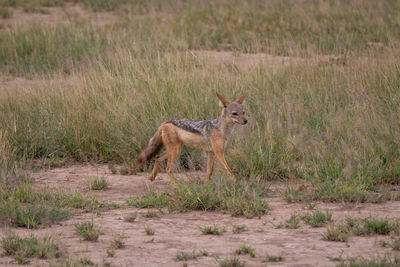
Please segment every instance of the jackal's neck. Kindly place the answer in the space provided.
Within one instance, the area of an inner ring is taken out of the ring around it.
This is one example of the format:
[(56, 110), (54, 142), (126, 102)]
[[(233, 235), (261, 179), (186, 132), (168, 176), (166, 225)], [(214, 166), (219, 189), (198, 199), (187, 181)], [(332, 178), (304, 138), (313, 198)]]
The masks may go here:
[(229, 139), (230, 138), (234, 128), (235, 124), (233, 121), (224, 115), (224, 109), (221, 114), (217, 120), (217, 126), (222, 135), (227, 139)]

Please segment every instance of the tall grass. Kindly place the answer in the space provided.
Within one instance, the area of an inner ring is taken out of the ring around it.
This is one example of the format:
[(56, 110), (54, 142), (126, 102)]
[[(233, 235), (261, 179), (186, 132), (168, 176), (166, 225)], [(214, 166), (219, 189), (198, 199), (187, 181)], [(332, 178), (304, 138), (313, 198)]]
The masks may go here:
[[(249, 90), (246, 108), (250, 123), (237, 131), (227, 151), (228, 162), (241, 177), (256, 177), (268, 179), (297, 177), (311, 181), (317, 198), (329, 201), (345, 199), (355, 200), (355, 194), (376, 189), (376, 185), (398, 183), (400, 176), (399, 127), (400, 79), (399, 54), (395, 47), (363, 53), (367, 58), (349, 57), (347, 66), (314, 64), (280, 67), (257, 64), (250, 68), (208, 61), (189, 53), (186, 49), (227, 49), (243, 51), (268, 51), (280, 54), (289, 54), (296, 50), (303, 55), (309, 52), (309, 47), (323, 53), (343, 53), (362, 49), (371, 41), (392, 45), (399, 40), (398, 1), (377, 2), (360, 0), (347, 2), (319, 1), (314, 5), (308, 2), (290, 2), (291, 9), (276, 2), (225, 2), (179, 5), (181, 12), (172, 12), (166, 3), (160, 10), (142, 9), (144, 16), (137, 16), (128, 12), (120, 22), (110, 26), (96, 26), (84, 21), (52, 26), (37, 25), (32, 27), (6, 30), (0, 33), (0, 67), (3, 72), (33, 77), (49, 78), (29, 87), (12, 88), (0, 93), (0, 153), (11, 156), (0, 158), (0, 166), (12, 166), (12, 158), (58, 156), (84, 160), (132, 162), (161, 122), (178, 117), (188, 117), (196, 119), (213, 119), (220, 113), (215, 95), (216, 89), (230, 99)], [(185, 150), (194, 153), (198, 165), (203, 163), (200, 151)], [(188, 153), (183, 153), (181, 163), (188, 162)]]
[[(99, 58), (108, 61), (107, 52), (113, 53), (121, 48), (122, 43), (125, 51), (140, 44), (142, 52), (149, 53), (148, 46), (156, 47), (159, 52), (173, 48), (181, 50), (194, 49), (231, 50), (245, 52), (266, 52), (279, 55), (344, 54), (354, 51), (365, 50), (372, 43), (383, 45), (394, 45), (400, 41), (399, 2), (395, 0), (385, 1), (359, 0), (345, 1), (330, 1), (326, 0), (310, 1), (256, 1), (252, 0), (240, 1), (189, 1), (171, 0), (135, 1), (117, 0), (109, 1), (75, 0), (79, 3), (97, 10), (113, 10), (120, 6), (119, 21), (113, 25), (96, 27), (81, 20), (76, 21), (72, 19), (58, 26), (46, 27), (39, 24), (29, 28), (6, 29), (0, 32), (0, 69), (17, 76), (26, 73), (68, 72), (88, 58)], [(31, 2), (41, 6), (63, 5), (65, 0), (36, 0)], [(5, 1), (5, 5), (22, 5), (27, 1)]]

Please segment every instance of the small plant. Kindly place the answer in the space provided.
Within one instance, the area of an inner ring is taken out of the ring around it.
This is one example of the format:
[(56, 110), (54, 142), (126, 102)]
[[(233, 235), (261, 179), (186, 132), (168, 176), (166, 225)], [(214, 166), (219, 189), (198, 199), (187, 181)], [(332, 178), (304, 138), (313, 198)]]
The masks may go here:
[(80, 264), (81, 262), (82, 266), (93, 266), (95, 265), (93, 261), (89, 258), (88, 257), (84, 257), (80, 259)]
[(293, 229), (297, 229), (299, 227), (300, 219), (299, 215), (295, 214), (297, 213), (292, 213), (289, 219), (286, 220), (284, 226), (286, 228)]
[(388, 242), (384, 240), (380, 240), (379, 243), (380, 246), (382, 247), (386, 247), (390, 244)]
[(129, 175), (130, 171), (129, 167), (125, 166), (123, 166), (122, 168), (121, 166), (120, 173), (122, 175)]
[(129, 222), (133, 222), (135, 221), (137, 216), (137, 212), (136, 211), (134, 212), (130, 215), (126, 217), (125, 216), (125, 221)]
[(348, 235), (347, 231), (343, 226), (333, 227), (335, 226), (330, 226), (327, 228), (327, 232), (323, 234), (322, 235), (325, 240), (332, 241), (336, 241), (343, 242), (347, 241)]
[(90, 189), (95, 190), (103, 190), (107, 188), (108, 184), (108, 182), (104, 176), (100, 177), (102, 178), (95, 177), (97, 178), (92, 179), (90, 183)]
[(232, 225), (233, 227), (233, 228), (232, 232), (236, 234), (241, 233), (247, 230), (247, 229), (246, 225), (234, 225), (236, 224)]
[(201, 256), (208, 256), (209, 254), (209, 252), (208, 251), (204, 249), (205, 250), (201, 250), (200, 253)]
[(364, 226), (364, 233), (367, 234), (378, 234), (385, 235), (389, 234), (391, 230), (391, 226), (388, 220), (386, 219), (381, 219), (377, 218), (373, 219), (366, 218), (363, 220)]
[(158, 213), (154, 211), (148, 210), (143, 216), (147, 218), (150, 218), (159, 217)]
[(155, 231), (149, 226), (145, 226), (145, 231), (147, 235), (154, 235), (155, 233)]
[(113, 249), (107, 249), (106, 253), (107, 251), (107, 256), (110, 257), (114, 257), (115, 255), (115, 250)]
[(298, 188), (296, 188), (288, 186), (285, 191), (282, 191), (281, 194), (284, 200), (285, 200), (289, 203), (301, 202), (302, 201), (306, 198), (305, 194)]
[(125, 247), (125, 244), (123, 242), (121, 237), (119, 236), (118, 236), (114, 238), (114, 246), (118, 249), (120, 249)]
[(302, 217), (303, 220), (312, 227), (320, 227), (327, 223), (328, 222), (332, 221), (332, 213), (327, 210), (324, 214), (321, 210), (315, 210), (312, 214), (304, 215)]
[(395, 239), (391, 245), (392, 249), (398, 251), (400, 250), (400, 238), (396, 238), (398, 239)]
[(266, 254), (264, 259), (263, 260), (263, 261), (268, 262), (278, 262), (283, 261), (283, 257), (279, 255), (280, 256), (277, 256)]
[(26, 238), (22, 238), (16, 234), (12, 234), (8, 236), (1, 239), (1, 246), (5, 252), (6, 255), (12, 256), (21, 264), (25, 264), (29, 263), (29, 258), (34, 257), (46, 259), (53, 258), (57, 258), (63, 255), (58, 245), (54, 243), (50, 236), (46, 236), (41, 239), (39, 239), (33, 235), (33, 234)]
[(220, 228), (218, 225), (214, 225), (212, 226), (206, 226), (200, 227), (201, 232), (206, 235), (218, 235), (222, 234), (225, 230), (224, 228)]
[(185, 261), (198, 258), (199, 256), (199, 255), (195, 253), (195, 251), (191, 252), (178, 252), (175, 257), (177, 261)]
[(0, 7), (0, 17), (4, 19), (10, 18), (12, 15), (12, 13), (9, 8), (5, 7)]
[(112, 174), (116, 174), (117, 172), (117, 170), (113, 162), (109, 162), (111, 163), (108, 163), (108, 168), (111, 172)]
[(386, 254), (384, 257), (378, 257), (370, 259), (362, 259), (364, 258), (350, 260), (349, 264), (346, 264), (342, 262), (338, 267), (348, 267), (346, 266), (353, 267), (362, 267), (369, 266), (373, 267), (377, 266), (382, 267), (396, 267), (400, 265), (400, 259), (396, 256), (393, 258)]
[(139, 198), (134, 195), (133, 194), (131, 198), (127, 199), (126, 200), (127, 204), (134, 207), (141, 208), (161, 208), (167, 206), (168, 202), (168, 195), (165, 193), (161, 192), (161, 193), (156, 191), (152, 189), (150, 189), (140, 198)]
[(232, 257), (234, 258), (226, 258), (222, 261), (219, 262), (220, 266), (223, 267), (244, 267), (245, 265), (244, 263), (240, 261), (237, 257)]
[(243, 245), (241, 246), (235, 250), (235, 254), (248, 254), (252, 257), (255, 257), (255, 249), (248, 245)]
[(87, 221), (89, 222), (84, 222), (75, 224), (75, 226), (76, 232), (84, 238), (84, 240), (91, 241), (97, 241), (99, 236), (101, 232), (100, 229), (95, 226), (93, 221)]

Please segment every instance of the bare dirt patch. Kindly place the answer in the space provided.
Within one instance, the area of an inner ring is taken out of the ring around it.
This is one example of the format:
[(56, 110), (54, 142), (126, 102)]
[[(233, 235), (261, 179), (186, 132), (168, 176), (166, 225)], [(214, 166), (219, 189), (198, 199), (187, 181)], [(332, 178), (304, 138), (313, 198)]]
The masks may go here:
[(306, 57), (281, 56), (262, 53), (252, 54), (246, 53), (242, 53), (227, 51), (205, 51), (196, 50), (190, 52), (198, 57), (206, 60), (210, 62), (228, 64), (232, 64), (243, 67), (248, 67), (265, 66), (273, 68), (277, 68), (290, 66), (305, 65), (315, 65), (319, 64), (328, 65), (344, 65), (348, 64), (348, 59), (346, 56), (334, 55), (317, 55)]
[[(283, 262), (269, 263), (267, 265), (286, 266), (334, 266), (338, 263), (327, 257), (338, 257), (347, 258), (360, 256), (368, 258), (393, 252), (391, 248), (385, 248), (379, 245), (380, 240), (389, 241), (390, 237), (377, 235), (365, 237), (350, 237), (347, 242), (332, 242), (323, 240), (322, 235), (326, 230), (325, 228), (312, 228), (302, 222), (298, 229), (276, 228), (278, 224), (288, 219), (293, 212), (305, 213), (310, 212), (305, 204), (288, 204), (277, 194), (267, 199), (271, 210), (259, 219), (248, 219), (215, 212), (198, 211), (183, 213), (170, 213), (165, 209), (157, 212), (160, 216), (152, 218), (145, 217), (146, 209), (138, 209), (127, 206), (124, 201), (133, 193), (140, 196), (149, 185), (158, 190), (170, 190), (169, 178), (163, 173), (153, 183), (146, 179), (147, 174), (125, 176), (114, 174), (104, 165), (78, 165), (40, 171), (33, 174), (33, 185), (36, 189), (49, 188), (64, 192), (72, 192), (76, 190), (86, 193), (90, 190), (88, 183), (94, 177), (105, 177), (108, 182), (108, 189), (101, 191), (91, 191), (100, 199), (120, 203), (121, 207), (96, 214), (80, 212), (67, 221), (47, 228), (34, 230), (18, 229), (12, 230), (21, 235), (27, 235), (32, 232), (38, 235), (50, 234), (59, 242), (70, 257), (78, 260), (82, 257), (87, 257), (100, 265), (107, 261), (116, 266), (176, 266), (181, 264), (175, 260), (177, 253), (183, 251), (188, 252), (204, 250), (209, 251), (209, 256), (203, 256), (188, 262), (192, 266), (218, 266), (218, 260), (234, 256), (234, 250), (244, 244), (255, 247), (256, 257), (245, 255), (238, 256), (248, 266), (258, 266), (267, 264), (262, 260), (265, 254), (283, 256)], [(317, 203), (315, 208), (323, 210), (328, 209), (333, 213), (333, 220), (338, 223), (348, 216), (361, 217), (397, 218), (400, 213), (400, 202), (387, 202), (382, 204), (361, 204), (353, 205)], [(75, 223), (92, 220), (104, 231), (97, 242), (84, 241), (75, 233)], [(226, 231), (220, 235), (203, 235), (198, 227), (215, 224), (224, 227)], [(115, 257), (108, 257), (107, 251), (112, 245), (116, 236), (120, 236), (125, 246), (121, 249), (115, 249)], [(234, 224), (247, 226), (247, 230), (238, 234), (232, 232)], [(0, 257), (0, 265), (9, 265), (15, 261), (9, 257)], [(133, 224), (123, 219), (136, 211), (139, 213)], [(148, 225), (155, 231), (155, 235), (147, 235), (144, 229)], [(0, 237), (6, 236), (11, 230), (3, 228), (0, 232)], [(33, 260), (32, 264), (37, 265), (44, 264), (43, 260)]]
[(43, 24), (52, 25), (62, 23), (69, 23), (73, 19), (77, 18), (82, 19), (86, 19), (90, 20), (93, 24), (98, 25), (103, 25), (112, 24), (118, 21), (118, 16), (110, 12), (93, 12), (85, 9), (79, 5), (71, 3), (67, 3), (61, 7), (41, 7), (39, 12), (32, 13), (30, 12), (26, 12), (21, 8), (10, 8), (12, 15), (10, 18), (2, 19), (3, 24), (9, 27), (20, 27), (29, 26), (33, 24)]

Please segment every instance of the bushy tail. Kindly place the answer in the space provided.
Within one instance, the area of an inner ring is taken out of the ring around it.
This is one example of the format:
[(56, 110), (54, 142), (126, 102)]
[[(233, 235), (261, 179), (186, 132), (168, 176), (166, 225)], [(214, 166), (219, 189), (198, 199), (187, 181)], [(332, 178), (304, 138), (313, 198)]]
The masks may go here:
[(161, 132), (159, 128), (154, 135), (149, 141), (146, 147), (141, 151), (136, 160), (135, 165), (135, 169), (138, 170), (138, 169), (141, 165), (155, 156), (161, 149), (163, 145), (161, 136)]

